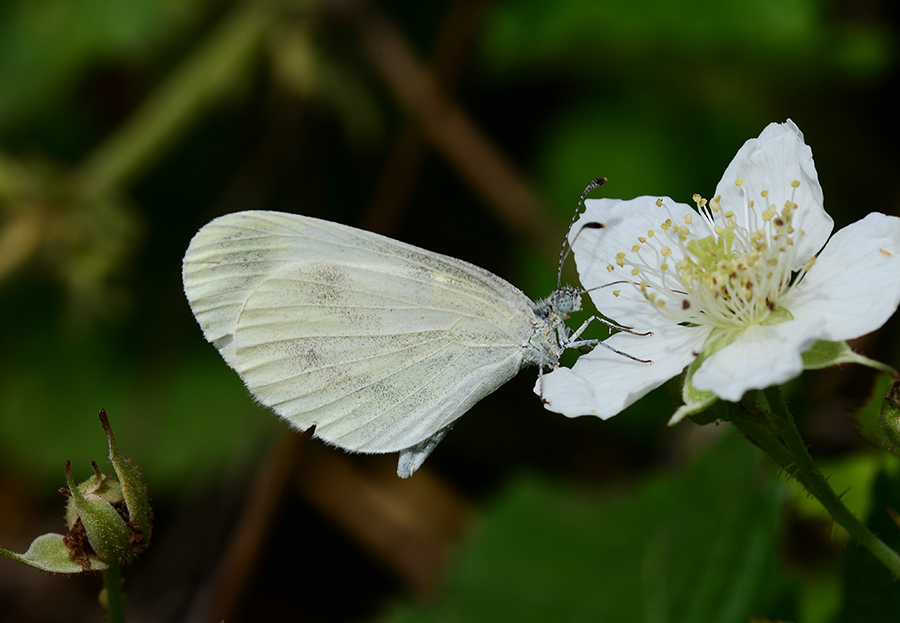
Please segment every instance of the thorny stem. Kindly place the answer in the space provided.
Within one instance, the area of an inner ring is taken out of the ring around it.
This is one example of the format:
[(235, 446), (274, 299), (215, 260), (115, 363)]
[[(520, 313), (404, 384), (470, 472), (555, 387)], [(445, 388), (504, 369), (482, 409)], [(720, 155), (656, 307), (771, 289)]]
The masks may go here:
[(769, 411), (755, 410), (751, 412), (745, 411), (738, 404), (728, 403), (728, 412), (722, 418), (732, 423), (751, 441), (764, 451), (803, 486), (850, 535), (867, 549), (890, 570), (894, 577), (900, 579), (900, 555), (877, 537), (844, 505), (815, 464), (796, 426), (779, 387), (772, 387), (763, 391)]

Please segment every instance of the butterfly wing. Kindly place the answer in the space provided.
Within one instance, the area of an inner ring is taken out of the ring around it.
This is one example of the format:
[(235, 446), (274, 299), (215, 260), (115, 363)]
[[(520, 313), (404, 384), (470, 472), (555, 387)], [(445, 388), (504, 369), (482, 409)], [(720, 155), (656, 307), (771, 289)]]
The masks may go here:
[(204, 333), (257, 398), (301, 430), (316, 425), (316, 436), (350, 451), (389, 452), (409, 448), (436, 434), (518, 372), (536, 321), (530, 300), (511, 284), (476, 266), (368, 232), (308, 217), (271, 212), (243, 212), (215, 219), (196, 235), (185, 257), (183, 271), (186, 294)]

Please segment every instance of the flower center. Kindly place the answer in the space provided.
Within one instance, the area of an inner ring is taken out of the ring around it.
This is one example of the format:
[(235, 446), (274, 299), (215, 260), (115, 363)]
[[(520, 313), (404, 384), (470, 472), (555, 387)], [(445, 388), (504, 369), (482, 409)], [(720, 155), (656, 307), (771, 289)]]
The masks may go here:
[[(804, 236), (803, 231), (796, 232), (792, 224), (798, 206), (793, 198), (800, 181), (793, 181), (791, 196), (780, 209), (770, 202), (768, 190), (760, 193), (763, 210), (744, 194), (744, 206), (735, 206), (745, 218), (739, 219), (734, 211), (724, 209), (718, 196), (709, 201), (694, 194), (700, 222), (694, 225), (694, 214), (685, 215), (682, 223), (674, 222), (669, 209), (662, 200), (657, 200), (656, 206), (666, 209), (670, 216), (659, 225), (660, 233), (651, 229), (627, 251), (616, 253), (615, 262), (607, 267), (610, 272), (628, 271), (627, 282), (664, 317), (677, 323), (730, 328), (783, 320), (783, 314), (774, 315), (785, 292), (811, 268), (815, 256), (796, 274), (791, 268), (796, 265), (795, 236)], [(743, 180), (739, 179), (735, 183), (743, 191)], [(613, 291), (618, 297), (622, 291)]]

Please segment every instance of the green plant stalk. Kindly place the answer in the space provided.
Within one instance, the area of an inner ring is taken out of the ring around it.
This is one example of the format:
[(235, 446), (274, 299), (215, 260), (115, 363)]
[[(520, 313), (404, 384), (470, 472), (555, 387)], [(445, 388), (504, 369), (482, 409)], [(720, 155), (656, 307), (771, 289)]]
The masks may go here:
[(123, 583), (123, 578), (120, 565), (113, 563), (109, 563), (109, 567), (102, 572), (104, 587), (99, 598), (101, 603), (107, 611), (107, 619), (109, 623), (125, 623), (125, 607), (126, 597), (122, 589)]
[(732, 423), (750, 440), (763, 450), (795, 479), (814, 497), (818, 500), (834, 520), (890, 570), (894, 577), (900, 579), (900, 555), (877, 537), (844, 505), (815, 464), (795, 424), (779, 387), (772, 387), (763, 391), (770, 411), (746, 412), (733, 403), (729, 404), (729, 413), (723, 418)]
[(803, 440), (789, 411), (780, 388), (776, 386), (766, 390), (765, 395), (772, 413), (780, 426), (780, 435), (788, 449), (795, 458), (796, 472), (804, 477), (800, 482), (825, 508), (834, 519), (855, 539), (867, 549), (887, 567), (897, 579), (900, 579), (900, 555), (882, 541), (873, 533), (844, 505), (815, 464)]
[(254, 2), (238, 3), (236, 8), (187, 60), (183, 62), (119, 129), (90, 155), (79, 171), (79, 181), (88, 195), (99, 195), (126, 186), (155, 161), (198, 118), (225, 93), (240, 83), (247, 73), (250, 62), (256, 57), (266, 32), (277, 14)]

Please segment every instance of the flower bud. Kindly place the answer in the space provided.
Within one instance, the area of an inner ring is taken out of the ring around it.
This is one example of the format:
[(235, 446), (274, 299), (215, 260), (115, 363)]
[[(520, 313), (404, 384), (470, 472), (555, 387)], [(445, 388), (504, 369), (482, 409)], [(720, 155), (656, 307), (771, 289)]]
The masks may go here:
[(67, 461), (65, 472), (68, 488), (59, 491), (68, 497), (66, 520), (69, 531), (66, 535), (46, 534), (37, 538), (25, 554), (19, 555), (0, 548), (0, 554), (16, 561), (47, 571), (66, 574), (103, 570), (110, 566), (131, 562), (148, 546), (152, 527), (152, 516), (146, 488), (143, 483), (140, 471), (129, 458), (118, 453), (105, 411), (100, 410), (100, 420), (106, 434), (110, 452), (109, 456), (116, 478), (103, 475), (95, 461), (91, 463), (94, 473), (88, 480), (76, 485), (71, 472), (71, 463)]
[(97, 557), (106, 562), (122, 564), (131, 562), (149, 543), (152, 520), (146, 488), (143, 484), (139, 468), (129, 458), (119, 455), (105, 411), (101, 410), (100, 419), (107, 436), (111, 461), (118, 480), (102, 474), (96, 463), (92, 462), (94, 476), (76, 486), (72, 477), (70, 463), (66, 466), (69, 500), (66, 515), (67, 524), (70, 530), (64, 539), (73, 560), (79, 560), (92, 551)]
[(883, 433), (891, 442), (895, 449), (900, 447), (900, 380), (891, 385), (885, 394), (882, 404), (879, 422)]

